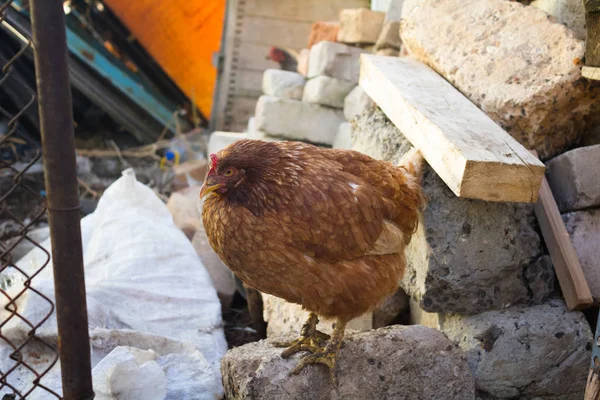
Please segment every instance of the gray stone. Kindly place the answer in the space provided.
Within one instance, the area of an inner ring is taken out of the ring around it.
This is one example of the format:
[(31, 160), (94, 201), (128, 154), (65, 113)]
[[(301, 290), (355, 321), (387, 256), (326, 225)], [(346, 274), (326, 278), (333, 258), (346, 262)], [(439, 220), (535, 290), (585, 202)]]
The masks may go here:
[(345, 9), (341, 11), (339, 16), (340, 26), (337, 37), (337, 42), (357, 44), (372, 44), (376, 42), (382, 27), (385, 16), (384, 12), (373, 11), (366, 8), (358, 8), (356, 9)]
[(412, 55), (433, 68), (523, 145), (538, 152), (542, 159), (547, 159), (563, 151), (575, 143), (586, 127), (596, 123), (599, 115), (597, 97), (600, 89), (581, 78), (581, 60), (584, 55), (584, 42), (575, 38), (568, 28), (551, 20), (546, 13), (536, 8), (505, 0), (492, 0), (470, 1), (467, 6), (463, 0), (422, 0), (403, 15), (400, 34), (403, 45)]
[(346, 149), (348, 150), (352, 148), (352, 142), (351, 135), (352, 129), (352, 124), (348, 122), (343, 122), (345, 123), (340, 124), (335, 140), (332, 147), (335, 149)]
[(600, 175), (597, 170), (600, 165), (600, 144), (595, 146), (583, 147), (572, 150), (558, 156), (552, 159), (547, 162), (547, 174), (548, 182), (561, 212), (572, 211), (600, 205)]
[[(294, 334), (298, 335), (301, 327), (306, 321), (309, 315), (308, 311), (303, 310), (301, 306), (297, 304), (290, 303), (278, 297), (262, 293), (263, 302), (263, 319), (268, 323), (267, 328), (267, 337), (274, 337), (283, 335)], [(368, 330), (372, 329), (372, 313), (369, 313), (351, 320), (346, 327), (350, 330)], [(333, 329), (333, 325), (334, 321), (320, 318), (318, 329), (326, 333), (331, 333)]]
[(373, 107), (375, 103), (374, 103), (361, 86), (356, 86), (346, 97), (344, 101), (344, 115), (347, 120), (350, 121), (356, 118), (356, 116), (361, 114), (364, 110), (370, 107)]
[(585, 276), (596, 304), (600, 304), (600, 209), (592, 209), (590, 210), (574, 212), (563, 215), (563, 219), (570, 236), (571, 241), (579, 258)]
[(529, 5), (538, 8), (555, 17), (557, 21), (565, 25), (572, 30), (575, 37), (581, 40), (585, 40), (586, 36), (586, 30), (584, 2), (581, 0), (536, 0)]
[(359, 79), (360, 69), (360, 54), (369, 52), (365, 50), (357, 47), (353, 47), (340, 43), (326, 41), (322, 41), (313, 46), (310, 50), (307, 78), (312, 78), (320, 75), (324, 75), (353, 82), (357, 84)]
[(312, 103), (328, 106), (340, 109), (344, 107), (344, 99), (356, 85), (354, 82), (343, 80), (322, 75), (310, 79), (306, 84), (302, 98), (302, 101)]
[(568, 311), (563, 301), (555, 299), (545, 304), (532, 307), (515, 307), (500, 311), (492, 311), (472, 316), (448, 315), (440, 315), (439, 324), (441, 331), (464, 350), (475, 378), (476, 385), (479, 395), (484, 399), (531, 399), (578, 400), (583, 398), (590, 361), (593, 336), (590, 327), (582, 313)]
[(375, 45), (375, 50), (388, 49), (392, 49), (399, 50), (401, 45), (400, 35), (399, 37), (400, 21), (390, 21), (384, 24), (379, 36)]
[[(515, 304), (541, 301), (553, 291), (554, 274), (550, 266), (536, 261), (542, 252), (540, 238), (534, 229), (535, 223), (532, 206), (513, 203), (500, 203), (461, 199), (457, 198), (427, 164), (424, 169), (423, 188), (427, 201), (427, 207), (423, 214), (418, 228), (407, 249), (407, 269), (401, 285), (425, 310), (431, 312), (452, 312), (472, 314), (493, 309), (501, 309)], [(377, 109), (366, 110), (359, 118), (353, 134), (353, 149), (377, 158), (396, 163), (411, 146), (395, 126)], [(531, 287), (538, 289), (534, 297)], [(530, 268), (536, 264), (535, 271)]]
[(337, 389), (331, 384), (327, 370), (320, 366), (308, 366), (297, 375), (288, 376), (289, 372), (299, 362), (299, 355), (286, 360), (280, 357), (282, 349), (273, 347), (268, 341), (255, 342), (230, 350), (223, 358), (221, 364), (226, 397), (231, 400), (251, 399), (255, 400), (278, 399), (313, 400), (362, 399), (426, 399), (465, 400), (474, 399), (474, 380), (463, 353), (440, 332), (425, 327), (415, 326), (406, 327), (394, 326), (367, 332), (348, 335), (340, 352), (336, 373), (339, 384)]
[(301, 100), (306, 79), (299, 73), (277, 69), (266, 69), (263, 75), (262, 88), (264, 94), (277, 97)]
[(409, 298), (405, 291), (400, 288), (393, 294), (389, 296), (373, 310), (373, 316), (372, 321), (373, 329), (377, 329), (392, 324), (400, 314), (407, 313), (409, 306)]
[[(256, 106), (256, 129), (272, 136), (279, 136), (287, 139), (308, 141), (314, 143), (331, 145), (335, 139), (336, 134), (340, 124), (345, 121), (342, 111), (314, 104), (288, 99), (282, 99), (270, 96), (260, 96)], [(320, 43), (312, 47), (317, 47)]]

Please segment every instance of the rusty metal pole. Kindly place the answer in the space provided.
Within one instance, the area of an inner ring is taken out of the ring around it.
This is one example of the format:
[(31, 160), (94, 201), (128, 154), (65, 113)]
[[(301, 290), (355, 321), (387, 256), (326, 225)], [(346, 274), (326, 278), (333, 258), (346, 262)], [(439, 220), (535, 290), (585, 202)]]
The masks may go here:
[(63, 388), (64, 400), (84, 400), (93, 399), (90, 352), (80, 222), (80, 206), (76, 168), (71, 90), (69, 81), (65, 18), (62, 0), (31, 0), (31, 15), (42, 143), (44, 159), (47, 205), (51, 237), (58, 330), (58, 340)]

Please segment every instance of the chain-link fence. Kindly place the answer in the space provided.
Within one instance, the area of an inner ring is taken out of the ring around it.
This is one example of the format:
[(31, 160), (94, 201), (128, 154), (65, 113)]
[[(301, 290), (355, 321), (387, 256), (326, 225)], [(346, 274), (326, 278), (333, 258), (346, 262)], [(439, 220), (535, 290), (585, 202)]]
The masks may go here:
[[(2, 400), (32, 398), (48, 399), (57, 398), (92, 398), (89, 365), (89, 347), (81, 255), (81, 250), (76, 248), (79, 233), (72, 225), (79, 210), (78, 200), (68, 193), (73, 186), (70, 182), (76, 180), (73, 145), (64, 139), (59, 132), (73, 136), (70, 94), (54, 96), (59, 90), (69, 93), (64, 32), (64, 19), (61, 0), (33, 0), (22, 4), (37, 6), (39, 15), (46, 15), (36, 27), (36, 16), (32, 9), (33, 38), (20, 27), (11, 23), (9, 16), (14, 0), (0, 0), (0, 22), (3, 32), (9, 32), (16, 39), (10, 43), (0, 40), (0, 167), (0, 290), (3, 305), (0, 311), (0, 395)], [(31, 229), (49, 218), (53, 245), (55, 288), (56, 298), (51, 298), (36, 288), (36, 277), (50, 272), (50, 252), (31, 236)], [(39, 143), (28, 134), (24, 126), (31, 123), (42, 130), (47, 198), (42, 184), (31, 179), (31, 172), (41, 166), (42, 150)], [(17, 265), (11, 253), (25, 242), (38, 249), (44, 257), (29, 265)], [(57, 373), (60, 354), (63, 388), (47, 387), (44, 378)], [(43, 81), (45, 85), (38, 85), (41, 106), (38, 118), (38, 96), (30, 83), (35, 81), (34, 71), (24, 64), (33, 65), (31, 55), (34, 47), (37, 82)], [(56, 148), (63, 140), (68, 165), (59, 165), (51, 154)], [(24, 303), (33, 299), (43, 306), (44, 312), (24, 315)], [(51, 319), (58, 319), (58, 336), (39, 334)], [(67, 189), (60, 188), (60, 181), (49, 177), (54, 167), (55, 175), (64, 175)], [(75, 312), (79, 318), (66, 321)], [(58, 317), (54, 315), (56, 302), (59, 308)], [(57, 49), (47, 49), (53, 41)], [(62, 283), (67, 273), (74, 275)], [(65, 242), (70, 242), (72, 249), (65, 248)], [(72, 372), (82, 367), (88, 371)], [(70, 239), (64, 229), (72, 231)], [(86, 396), (73, 396), (78, 391)], [(68, 322), (79, 328), (68, 327)], [(74, 339), (73, 330), (79, 336)], [(69, 163), (71, 155), (74, 163)]]

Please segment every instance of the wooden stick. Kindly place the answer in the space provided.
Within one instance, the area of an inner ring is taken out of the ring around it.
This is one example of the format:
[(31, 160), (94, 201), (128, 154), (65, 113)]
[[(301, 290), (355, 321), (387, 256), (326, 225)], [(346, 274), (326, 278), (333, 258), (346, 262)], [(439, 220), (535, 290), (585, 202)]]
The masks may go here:
[[(568, 233), (546, 178), (543, 177), (538, 199), (534, 207), (535, 212), (544, 239), (554, 266), (556, 274), (569, 310), (580, 310), (588, 307), (593, 304), (593, 298), (579, 260)], [(537, 156), (536, 151), (531, 152)]]
[(545, 168), (543, 164), (474, 104), (442, 77), (423, 63), (408, 57), (386, 57), (361, 54), (360, 85), (409, 141), (420, 150), (428, 163), (452, 191), (460, 197), (490, 201), (519, 202), (535, 203)]

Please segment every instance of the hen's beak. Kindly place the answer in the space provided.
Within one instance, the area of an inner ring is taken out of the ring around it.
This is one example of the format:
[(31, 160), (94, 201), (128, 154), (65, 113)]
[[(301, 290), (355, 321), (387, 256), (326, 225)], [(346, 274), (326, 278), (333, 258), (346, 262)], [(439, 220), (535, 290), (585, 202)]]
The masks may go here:
[(221, 183), (212, 184), (208, 183), (205, 181), (202, 186), (200, 192), (200, 198), (203, 199), (211, 193), (219, 189), (225, 185)]

